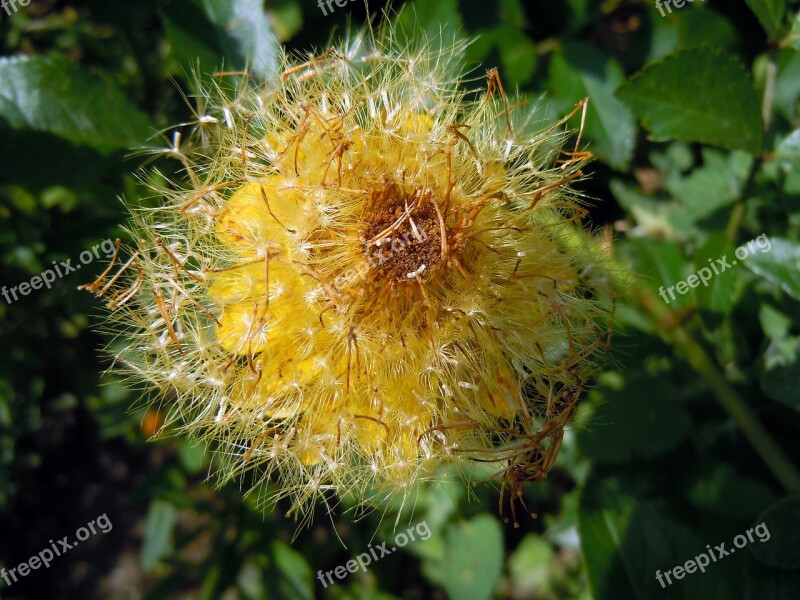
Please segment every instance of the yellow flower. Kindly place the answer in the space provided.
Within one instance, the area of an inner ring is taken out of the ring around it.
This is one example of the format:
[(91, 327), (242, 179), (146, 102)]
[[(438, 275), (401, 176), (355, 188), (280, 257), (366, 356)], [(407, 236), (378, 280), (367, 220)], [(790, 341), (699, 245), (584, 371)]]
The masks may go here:
[(485, 91), (464, 90), (460, 45), (434, 52), (399, 46), (388, 27), (378, 33), (364, 32), (307, 61), (284, 56), (282, 77), (262, 85), (245, 80), (232, 97), (219, 86), (205, 90), (189, 141), (168, 151), (186, 167), (186, 182), (156, 191), (165, 199), (159, 208), (137, 213), (131, 229), (140, 244), (111, 286), (102, 279), (87, 287), (100, 294), (119, 286), (111, 301), (113, 327), (128, 344), (117, 358), (155, 387), (155, 401), (172, 407), (168, 420), (219, 448), (223, 480), (252, 468), (280, 483), (278, 496), (289, 496), (298, 510), (324, 493), (354, 493), (364, 505), (411, 489), (443, 463), (481, 461), (497, 465), (498, 479), (511, 486), (512, 502), (524, 482), (546, 476), (604, 331), (599, 324), (606, 314), (601, 270), (576, 241), (574, 223), (584, 214), (568, 184), (577, 177), (585, 154), (561, 152), (563, 122), (537, 132), (530, 108), (507, 99), (496, 70), (489, 71)]

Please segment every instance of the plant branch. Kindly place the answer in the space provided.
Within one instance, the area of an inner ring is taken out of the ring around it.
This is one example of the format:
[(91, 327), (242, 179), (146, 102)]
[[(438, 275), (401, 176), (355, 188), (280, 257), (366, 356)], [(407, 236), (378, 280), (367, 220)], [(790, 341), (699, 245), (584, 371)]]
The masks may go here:
[(732, 417), (757, 454), (761, 457), (777, 480), (791, 493), (800, 493), (800, 473), (795, 466), (787, 457), (768, 432), (760, 423), (756, 414), (730, 384), (703, 347), (694, 338), (682, 323), (676, 322), (674, 312), (660, 306), (658, 300), (646, 293), (638, 295), (641, 304), (647, 311), (664, 341), (679, 350), (690, 365), (707, 383), (717, 400)]

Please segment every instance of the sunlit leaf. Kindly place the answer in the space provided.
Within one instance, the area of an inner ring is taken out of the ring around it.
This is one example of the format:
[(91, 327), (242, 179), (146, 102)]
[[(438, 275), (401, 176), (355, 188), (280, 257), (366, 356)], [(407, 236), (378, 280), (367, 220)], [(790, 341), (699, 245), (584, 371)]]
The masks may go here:
[(589, 104), (585, 126), (585, 135), (591, 142), (591, 151), (617, 169), (625, 170), (632, 156), (635, 139), (635, 124), (629, 109), (613, 95), (614, 89), (624, 81), (624, 74), (618, 63), (597, 48), (584, 43), (567, 44), (562, 51), (553, 56), (550, 66), (550, 89), (557, 101), (557, 109), (564, 113), (584, 98), (589, 97)]
[(655, 140), (664, 141), (673, 139), (706, 143), (732, 149), (739, 149), (755, 153), (760, 152), (762, 141), (762, 123), (759, 98), (748, 75), (739, 61), (731, 55), (705, 48), (677, 52), (647, 67), (617, 91), (617, 95), (641, 119), (644, 126)]
[(61, 59), (37, 56), (21, 57), (0, 58), (0, 123), (4, 122), (16, 129), (30, 129), (55, 134), (77, 144), (84, 144), (102, 151), (118, 150), (143, 145), (154, 132), (148, 117), (134, 106), (125, 96), (123, 92), (104, 79), (90, 73), (79, 66)]

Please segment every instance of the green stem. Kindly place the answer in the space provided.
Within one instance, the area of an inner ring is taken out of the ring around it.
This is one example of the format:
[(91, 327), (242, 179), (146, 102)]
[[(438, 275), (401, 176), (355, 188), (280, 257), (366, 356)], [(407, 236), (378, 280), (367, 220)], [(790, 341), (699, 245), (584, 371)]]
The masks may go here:
[[(686, 314), (671, 310), (657, 298), (646, 292), (637, 291), (647, 288), (646, 283), (627, 266), (621, 264), (611, 257), (597, 258), (611, 275), (616, 290), (620, 291), (626, 299), (642, 307), (665, 343), (677, 349), (685, 358), (690, 365), (705, 381), (718, 401), (731, 416), (757, 454), (761, 457), (777, 480), (791, 493), (800, 493), (800, 473), (795, 466), (786, 456), (769, 433), (760, 423), (756, 414), (732, 387), (703, 347), (680, 322)], [(596, 258), (603, 256), (597, 240), (588, 236), (585, 231), (573, 227), (566, 241), (576, 251), (587, 251), (587, 246), (595, 246), (591, 251)]]
[(770, 46), (765, 83), (764, 95), (762, 101), (762, 111), (763, 129), (765, 133), (769, 132), (771, 124), (772, 114), (772, 107), (774, 100), (778, 66), (777, 64), (779, 51), (780, 50), (777, 44), (771, 42)]
[[(738, 234), (745, 211), (746, 206), (744, 200), (740, 199), (736, 203), (733, 208), (726, 229), (726, 238), (734, 244), (738, 238)], [(748, 186), (745, 186), (745, 192), (743, 192), (742, 197), (746, 197), (746, 191)], [(758, 162), (754, 160), (754, 165), (758, 165)]]
[[(742, 193), (733, 208), (726, 229), (726, 238), (735, 243), (738, 237), (738, 232), (744, 216), (747, 200), (754, 191), (756, 174), (764, 159), (762, 151), (761, 156), (756, 156), (742, 188)], [(766, 136), (769, 132), (772, 119), (772, 108), (774, 97), (777, 73), (777, 62), (779, 49), (777, 45), (773, 43), (770, 48), (761, 113), (762, 111), (763, 130)]]
[(686, 359), (696, 372), (702, 376), (724, 408), (728, 411), (752, 446), (769, 468), (778, 481), (791, 493), (800, 493), (800, 473), (775, 442), (759, 421), (755, 413), (729, 384), (723, 375), (717, 368), (705, 350), (690, 334), (683, 326), (678, 326), (672, 332), (672, 337), (675, 347), (681, 350)]

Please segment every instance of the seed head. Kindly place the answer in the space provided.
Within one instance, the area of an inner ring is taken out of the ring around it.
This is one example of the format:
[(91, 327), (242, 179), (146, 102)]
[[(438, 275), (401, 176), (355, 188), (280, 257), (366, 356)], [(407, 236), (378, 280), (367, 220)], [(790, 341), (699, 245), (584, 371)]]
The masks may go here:
[(432, 478), (439, 464), (485, 462), (497, 467), (496, 478), (510, 486), (513, 504), (525, 482), (547, 475), (594, 356), (605, 335), (599, 324), (606, 315), (599, 268), (578, 241), (574, 224), (586, 214), (568, 183), (580, 176), (587, 153), (563, 152), (563, 122), (538, 130), (531, 107), (508, 99), (496, 69), (477, 85), (464, 78), (462, 43), (434, 51), (420, 44), (400, 44), (391, 26), (350, 35), (340, 46), (305, 58), (283, 55), (281, 76), (266, 83), (222, 73), (198, 89), (195, 122), (174, 131), (173, 145), (163, 152), (181, 161), (184, 179), (154, 188), (160, 200), (157, 208), (134, 210), (130, 230), (138, 244), (112, 277), (113, 267), (87, 289), (111, 296), (109, 326), (126, 347), (115, 355), (133, 377), (153, 387), (152, 401), (167, 408), (167, 421), (217, 448), (223, 480), (251, 469), (278, 482), (277, 497), (288, 497), (296, 510), (327, 494), (353, 494), (363, 506), (411, 490), (418, 480)]

